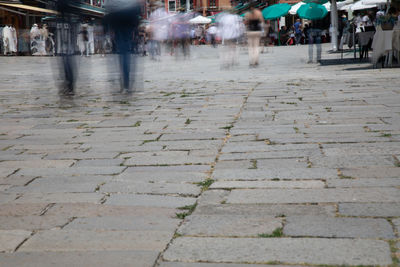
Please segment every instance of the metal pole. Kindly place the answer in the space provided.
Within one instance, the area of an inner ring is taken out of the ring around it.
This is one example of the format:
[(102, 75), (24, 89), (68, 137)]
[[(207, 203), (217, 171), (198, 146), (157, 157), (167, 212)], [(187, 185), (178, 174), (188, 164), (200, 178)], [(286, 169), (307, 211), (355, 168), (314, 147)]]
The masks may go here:
[(338, 49), (338, 45), (337, 47), (338, 41), (338, 14), (336, 0), (332, 0), (331, 5), (331, 47), (333, 51), (337, 51)]

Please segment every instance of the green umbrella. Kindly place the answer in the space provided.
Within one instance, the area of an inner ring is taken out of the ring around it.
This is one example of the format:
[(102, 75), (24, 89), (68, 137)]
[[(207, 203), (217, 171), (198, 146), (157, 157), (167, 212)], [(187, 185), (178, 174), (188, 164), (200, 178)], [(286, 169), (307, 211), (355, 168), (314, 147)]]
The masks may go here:
[(324, 18), (328, 13), (327, 9), (323, 6), (318, 4), (312, 3), (302, 5), (298, 10), (297, 13), (298, 14), (300, 18), (312, 20), (318, 20)]
[(285, 16), (289, 11), (291, 7), (289, 4), (285, 3), (281, 4), (277, 4), (269, 6), (266, 8), (262, 10), (263, 17), (267, 20), (271, 20), (276, 19), (280, 17)]
[(330, 1), (328, 0), (304, 0), (301, 2), (308, 3), (312, 3), (319, 4), (321, 5), (326, 3)]

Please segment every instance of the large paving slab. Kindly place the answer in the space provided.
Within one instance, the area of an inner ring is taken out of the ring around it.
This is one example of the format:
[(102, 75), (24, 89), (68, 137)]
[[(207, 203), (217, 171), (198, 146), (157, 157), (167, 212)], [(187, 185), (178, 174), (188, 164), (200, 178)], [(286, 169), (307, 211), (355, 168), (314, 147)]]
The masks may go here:
[(340, 203), (338, 211), (341, 215), (356, 216), (362, 216), (385, 217), (400, 217), (400, 207), (398, 201), (394, 203)]
[(1, 265), (5, 267), (12, 267), (16, 266), (23, 267), (40, 266), (45, 267), (58, 266), (62, 267), (79, 266), (117, 267), (120, 266), (131, 266), (134, 262), (135, 266), (152, 267), (158, 256), (158, 251), (86, 251), (84, 252), (80, 251), (78, 252), (18, 252), (10, 254), (0, 253), (0, 259)]
[(380, 238), (385, 239), (391, 239), (395, 238), (392, 227), (387, 220), (381, 219), (357, 218), (340, 218), (317, 216), (287, 216), (283, 233), (288, 236), (297, 236), (334, 237), (365, 238), (376, 239)]
[(125, 180), (123, 181), (113, 181), (108, 183), (101, 187), (100, 191), (110, 193), (136, 193), (159, 194), (172, 194), (189, 195), (194, 196), (199, 195), (201, 191), (201, 187), (197, 185), (193, 184), (173, 183), (159, 183), (149, 182), (145, 183), (141, 182), (133, 182)]
[[(224, 263), (195, 263), (183, 262), (185, 263), (179, 262), (161, 262), (159, 266), (162, 267), (259, 267), (263, 267), (270, 266), (272, 265), (256, 264), (244, 264)], [(299, 265), (275, 265), (275, 264), (272, 266), (277, 267), (302, 267)]]
[(172, 237), (173, 233), (166, 231), (120, 231), (70, 230), (50, 230), (37, 233), (23, 244), (18, 251), (32, 252), (49, 251), (107, 251), (130, 250), (159, 251), (163, 249)]
[(176, 208), (194, 204), (196, 202), (196, 198), (190, 197), (165, 196), (161, 195), (131, 194), (112, 194), (106, 202), (105, 205), (130, 206), (138, 206), (157, 207)]
[(180, 222), (180, 220), (172, 218), (168, 216), (162, 216), (159, 214), (150, 215), (130, 216), (106, 216), (100, 217), (78, 218), (74, 220), (63, 228), (67, 230), (138, 230), (136, 231), (142, 230), (146, 231), (150, 230), (165, 231), (174, 231)]
[(43, 230), (48, 229), (59, 228), (65, 225), (69, 222), (70, 218), (66, 217), (56, 216), (0, 216), (0, 230), (17, 230), (21, 229), (28, 230)]
[(253, 189), (258, 188), (324, 188), (326, 184), (322, 181), (318, 180), (312, 181), (307, 180), (303, 181), (223, 181), (219, 182), (219, 181), (213, 183), (210, 187), (212, 189), (217, 189), (224, 188), (228, 189), (243, 188)]
[(46, 215), (52, 215), (72, 217), (86, 217), (109, 216), (114, 216), (118, 217), (125, 216), (144, 216), (153, 215), (175, 217), (176, 210), (173, 208), (141, 206), (126, 206), (106, 205), (90, 203), (58, 203), (54, 205), (50, 204), (52, 206), (46, 211)]
[(182, 225), (178, 230), (179, 234), (193, 236), (214, 236), (225, 237), (229, 236), (236, 237), (256, 237), (260, 234), (270, 234), (275, 230), (282, 227), (282, 219), (271, 217), (273, 216), (266, 216), (258, 215), (260, 216), (230, 215), (193, 215), (187, 218)]
[(174, 240), (172, 244), (162, 257), (166, 260), (171, 261), (220, 262), (255, 263), (278, 262), (290, 264), (309, 263), (307, 264), (356, 265), (368, 265), (372, 264), (383, 265), (392, 263), (389, 246), (385, 241), (371, 240), (343, 239), (303, 238), (299, 239), (285, 238), (207, 238), (183, 237)]
[(237, 190), (233, 190), (227, 199), (227, 203), (288, 203), (320, 203), (343, 202), (397, 202), (400, 198), (400, 190), (396, 188), (358, 188), (318, 189), (257, 189), (251, 190), (247, 189)]

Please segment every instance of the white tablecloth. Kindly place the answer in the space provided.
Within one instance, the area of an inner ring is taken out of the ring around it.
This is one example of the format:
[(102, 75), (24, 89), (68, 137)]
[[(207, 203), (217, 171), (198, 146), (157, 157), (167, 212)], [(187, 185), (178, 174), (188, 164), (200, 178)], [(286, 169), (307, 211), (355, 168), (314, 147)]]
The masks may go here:
[(372, 62), (375, 66), (376, 65), (380, 57), (384, 55), (388, 52), (394, 50), (400, 51), (400, 28), (397, 28), (397, 27), (393, 30), (383, 31), (381, 27), (379, 26), (378, 26), (375, 34), (373, 40), (372, 45), (373, 53), (372, 58)]

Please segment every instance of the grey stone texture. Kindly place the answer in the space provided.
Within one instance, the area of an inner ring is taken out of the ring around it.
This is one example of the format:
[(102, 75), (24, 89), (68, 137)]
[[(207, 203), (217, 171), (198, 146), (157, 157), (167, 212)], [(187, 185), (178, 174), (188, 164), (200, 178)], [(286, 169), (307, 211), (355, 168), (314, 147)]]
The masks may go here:
[(13, 252), (22, 242), (30, 236), (32, 232), (24, 230), (0, 230), (0, 252)]
[(256, 188), (325, 188), (325, 182), (317, 180), (313, 181), (306, 180), (308, 181), (220, 181), (214, 182), (210, 187), (211, 189), (226, 188), (230, 189), (241, 188), (255, 189)]
[(105, 204), (107, 205), (128, 206), (138, 206), (157, 207), (176, 208), (188, 205), (192, 205), (196, 202), (196, 198), (190, 197), (166, 196), (161, 195), (131, 194), (112, 194), (107, 200)]
[(354, 188), (348, 189), (344, 188), (332, 189), (257, 189), (251, 190), (247, 189), (237, 190), (233, 190), (227, 199), (227, 203), (255, 203), (317, 203), (348, 202), (394, 202), (399, 201), (400, 190), (396, 188), (378, 188)]
[(215, 262), (260, 263), (272, 262), (274, 261), (291, 264), (307, 263), (305, 264), (357, 265), (380, 264), (391, 264), (392, 262), (388, 245), (385, 241), (371, 240), (345, 239), (303, 238), (299, 239), (285, 238), (206, 238), (182, 237), (174, 240), (172, 244), (163, 257), (166, 261), (192, 261)]
[(84, 251), (73, 252), (67, 251), (69, 252), (20, 252), (9, 254), (0, 254), (0, 261), (4, 267), (12, 267), (16, 266), (23, 267), (40, 266), (45, 267), (58, 266), (62, 267), (79, 266), (117, 267), (122, 266), (132, 266), (133, 263), (135, 266), (152, 267), (158, 256), (158, 251)]
[[(267, 267), (265, 266), (270, 266), (272, 265), (256, 264), (244, 264), (224, 263), (195, 263), (183, 262), (185, 263), (179, 262), (163, 262), (158, 266), (163, 267), (258, 267), (262, 266)], [(300, 265), (275, 265), (275, 264), (272, 266), (277, 267), (300, 267)]]
[(270, 216), (254, 215), (255, 216), (235, 215), (193, 215), (186, 218), (182, 226), (179, 228), (178, 233), (191, 236), (202, 236), (229, 237), (227, 236), (236, 237), (256, 237), (260, 234), (271, 234), (276, 229), (282, 227), (282, 219), (275, 218)]
[(160, 183), (162, 182), (155, 183), (154, 181), (145, 183), (141, 182), (132, 182), (125, 180), (123, 181), (113, 181), (108, 183), (101, 187), (100, 191), (110, 193), (136, 193), (159, 194), (173, 194), (188, 195), (195, 196), (200, 194), (201, 190), (199, 186), (194, 184), (174, 183)]
[[(37, 233), (22, 245), (18, 251), (32, 252), (49, 251), (106, 251), (132, 250), (153, 251), (159, 251), (163, 249), (172, 237), (172, 233), (167, 231), (125, 231), (77, 230), (49, 230)], [(108, 240), (107, 243), (103, 241)]]
[(129, 215), (121, 216), (108, 216), (98, 217), (78, 218), (74, 220), (63, 228), (67, 230), (123, 230), (132, 230), (137, 231), (141, 230), (146, 231), (152, 230), (161, 231), (174, 231), (180, 222), (177, 218), (173, 218), (170, 216), (164, 216), (157, 214), (152, 215), (128, 216)]
[(386, 217), (400, 217), (400, 211), (399, 202), (393, 203), (339, 203), (339, 214), (343, 215), (354, 216), (363, 216)]
[(15, 230), (24, 229), (33, 231), (34, 230), (44, 230), (48, 229), (59, 228), (63, 226), (69, 222), (69, 218), (65, 217), (57, 216), (0, 216), (0, 230)]
[(287, 216), (283, 233), (288, 236), (330, 237), (367, 238), (376, 239), (380, 238), (385, 239), (391, 239), (395, 238), (392, 227), (387, 220), (381, 219), (357, 218), (341, 218), (318, 216)]

